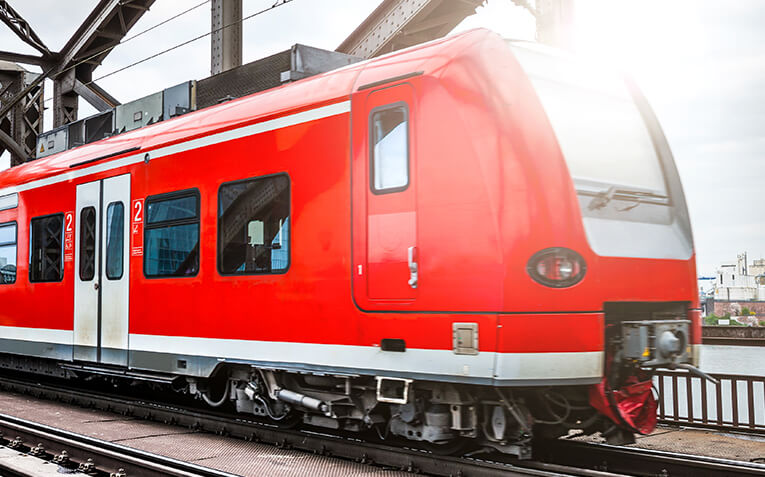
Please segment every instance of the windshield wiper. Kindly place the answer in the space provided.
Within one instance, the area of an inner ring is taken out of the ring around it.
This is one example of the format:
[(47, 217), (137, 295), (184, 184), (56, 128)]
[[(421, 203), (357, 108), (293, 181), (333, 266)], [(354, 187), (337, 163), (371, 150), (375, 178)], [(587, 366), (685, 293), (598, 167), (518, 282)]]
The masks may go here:
[(621, 208), (615, 209), (620, 212), (630, 210), (645, 202), (645, 199), (667, 200), (669, 196), (648, 191), (624, 189), (611, 186), (608, 189), (594, 193), (594, 196), (588, 205), (588, 210), (596, 210), (601, 209), (610, 203), (612, 199), (616, 198), (620, 199), (633, 201), (633, 203)]
[(613, 198), (615, 191), (615, 187), (611, 185), (608, 189), (595, 193), (594, 197), (588, 205), (588, 210), (597, 210), (602, 208), (606, 206)]

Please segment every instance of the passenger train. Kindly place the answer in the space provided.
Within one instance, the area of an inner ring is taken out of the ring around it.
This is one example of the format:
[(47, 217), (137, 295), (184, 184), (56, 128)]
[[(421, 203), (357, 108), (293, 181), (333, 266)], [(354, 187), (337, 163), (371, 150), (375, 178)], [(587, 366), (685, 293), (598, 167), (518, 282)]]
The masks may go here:
[(355, 64), (32, 161), (0, 173), (0, 366), (60, 377), (107, 376), (164, 382), (207, 403), (277, 422), (291, 416), (309, 425), (415, 441), (437, 448), (467, 441), (524, 457), (532, 434), (558, 436), (576, 428), (623, 440), (654, 426), (656, 402), (649, 382), (657, 367), (693, 367), (701, 337), (693, 242), (684, 195), (668, 144), (646, 100), (629, 80), (605, 68), (535, 44), (505, 40), (486, 30), (473, 30)]

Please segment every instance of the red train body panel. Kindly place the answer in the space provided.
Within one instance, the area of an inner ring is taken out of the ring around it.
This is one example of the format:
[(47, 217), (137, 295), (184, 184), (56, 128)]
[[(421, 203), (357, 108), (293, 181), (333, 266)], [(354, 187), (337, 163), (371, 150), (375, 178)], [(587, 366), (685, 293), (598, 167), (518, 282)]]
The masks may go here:
[[(18, 343), (42, 343), (28, 354), (77, 362), (75, 295), (81, 241), (77, 186), (129, 174), (129, 200), (124, 200), (128, 303), (100, 303), (102, 313), (126, 311), (125, 361), (103, 362), (156, 372), (206, 378), (221, 362), (250, 363), (294, 369), (493, 385), (589, 385), (602, 381), (607, 363), (609, 304), (679, 305), (679, 317), (692, 320), (688, 345), (700, 343), (694, 256), (663, 258), (602, 255), (593, 250), (586, 228), (588, 209), (573, 179), (549, 116), (528, 74), (505, 41), (488, 32), (477, 30), (392, 54), (63, 152), (0, 173), (0, 196), (17, 194), (18, 206), (0, 211), (0, 224), (15, 222), (18, 229), (16, 283), (0, 285), (0, 326), (4, 333), (1, 352), (18, 353)], [(222, 186), (231, 182), (286, 173), (289, 183), (288, 269), (280, 274), (222, 275), (218, 244)], [(145, 199), (154, 196), (193, 189), (199, 201), (198, 272), (190, 276), (152, 278), (145, 275)], [(374, 114), (392, 110), (405, 115), (408, 140), (406, 185), (391, 192), (375, 192), (371, 137)], [(50, 214), (65, 214), (64, 267), (61, 282), (30, 282), (30, 220)], [(551, 287), (534, 280), (529, 271), (530, 258), (548, 247), (575, 251), (587, 266), (582, 279), (571, 287)], [(673, 207), (688, 216), (673, 166), (660, 130), (653, 140), (662, 158)], [(475, 354), (457, 352), (457, 328), (466, 323), (474, 327)], [(384, 350), (383, 340), (403, 340), (405, 352)], [(109, 322), (99, 324), (98, 333), (108, 333)]]

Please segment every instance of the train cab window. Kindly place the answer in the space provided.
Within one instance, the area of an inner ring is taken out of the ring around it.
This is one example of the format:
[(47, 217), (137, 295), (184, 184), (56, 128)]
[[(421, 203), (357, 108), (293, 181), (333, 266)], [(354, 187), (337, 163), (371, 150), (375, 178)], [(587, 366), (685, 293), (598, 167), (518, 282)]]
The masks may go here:
[(199, 243), (200, 229), (199, 206), (200, 198), (197, 190), (187, 190), (147, 197), (145, 206), (144, 273), (149, 278), (195, 276), (199, 269)]
[(30, 224), (30, 282), (56, 282), (63, 280), (63, 227), (64, 217), (62, 213), (48, 216), (33, 218)]
[(374, 193), (387, 193), (405, 190), (409, 182), (409, 164), (408, 149), (409, 145), (408, 132), (408, 109), (402, 102), (373, 110), (371, 114), (370, 127), (371, 148), (370, 152), (371, 164), (370, 172), (371, 174), (370, 181)]
[(290, 179), (285, 173), (243, 180), (224, 184), (219, 188), (218, 219), (218, 266), (221, 274), (234, 275), (271, 274), (284, 273), (288, 269), (290, 260)]
[(106, 273), (107, 279), (116, 280), (122, 278), (123, 272), (124, 240), (124, 207), (122, 202), (113, 202), (107, 206), (106, 225)]
[(91, 206), (82, 209), (80, 215), (80, 223), (79, 275), (81, 281), (89, 281), (93, 279), (95, 275), (96, 243), (96, 215), (95, 208)]
[(17, 247), (17, 226), (15, 222), (0, 224), (0, 285), (15, 283), (16, 279)]

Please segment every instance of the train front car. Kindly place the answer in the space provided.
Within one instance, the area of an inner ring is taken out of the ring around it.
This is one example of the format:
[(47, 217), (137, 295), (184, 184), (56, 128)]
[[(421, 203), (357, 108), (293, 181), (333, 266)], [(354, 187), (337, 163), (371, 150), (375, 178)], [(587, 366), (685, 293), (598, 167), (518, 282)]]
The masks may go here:
[[(106, 285), (71, 286), (82, 281), (84, 250), (79, 232), (74, 235), (74, 255), (54, 272), (59, 281), (40, 286), (21, 268), (15, 287), (3, 287), (1, 325), (19, 336), (57, 329), (65, 338), (56, 347), (0, 346), (0, 368), (20, 354), (45, 358), (48, 367), (31, 360), (27, 370), (66, 376), (97, 370), (106, 379), (161, 380), (208, 403), (290, 425), (300, 421), (308, 425), (418, 441), (445, 452), (468, 442), (526, 458), (532, 435), (560, 436), (572, 429), (603, 433), (613, 442), (623, 442), (655, 425), (656, 401), (651, 389), (651, 372), (660, 367), (695, 369), (701, 328), (691, 230), (681, 185), (667, 143), (649, 107), (634, 86), (614, 72), (532, 44), (509, 42), (486, 30), (475, 30), (397, 52), (79, 148), (20, 167), (0, 176), (15, 203), (0, 212), (0, 225), (19, 232), (19, 257), (28, 255), (28, 225), (55, 211), (77, 210), (69, 216), (86, 224), (79, 197), (105, 202), (100, 189), (119, 191), (126, 206), (146, 205), (147, 223), (136, 254), (123, 242), (125, 302), (104, 300), (114, 326), (98, 327), (121, 339), (113, 348), (94, 341), (98, 307), (78, 308), (83, 295), (99, 304)], [(200, 246), (177, 245), (189, 255), (164, 273), (150, 268), (161, 241), (150, 237), (170, 226), (196, 231)], [(151, 211), (176, 209), (185, 213), (183, 221), (148, 223)], [(114, 148), (129, 156), (90, 166), (90, 162), (112, 157)], [(93, 342), (78, 346), (80, 333)], [(216, 157), (214, 174), (210, 173), (209, 157)]]

